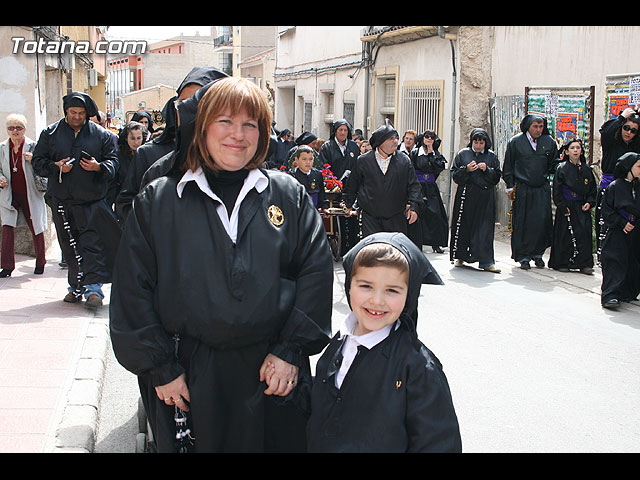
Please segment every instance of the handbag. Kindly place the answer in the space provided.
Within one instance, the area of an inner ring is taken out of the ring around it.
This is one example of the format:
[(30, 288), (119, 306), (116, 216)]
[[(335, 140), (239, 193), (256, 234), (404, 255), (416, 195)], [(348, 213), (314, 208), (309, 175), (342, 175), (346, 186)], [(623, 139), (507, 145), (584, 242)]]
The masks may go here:
[(35, 186), (38, 192), (46, 192), (48, 187), (48, 178), (37, 175), (34, 175)]

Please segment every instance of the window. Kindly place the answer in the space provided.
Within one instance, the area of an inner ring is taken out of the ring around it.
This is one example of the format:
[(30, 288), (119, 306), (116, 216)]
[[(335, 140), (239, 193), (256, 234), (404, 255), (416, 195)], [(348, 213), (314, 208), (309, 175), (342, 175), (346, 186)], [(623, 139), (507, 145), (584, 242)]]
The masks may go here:
[(440, 133), (442, 128), (442, 106), (441, 96), (443, 88), (443, 81), (423, 81), (421, 82), (405, 82), (402, 93), (402, 130), (413, 129), (420, 133), (428, 129)]
[(355, 128), (355, 123), (354, 125), (355, 117), (355, 103), (349, 102), (345, 102), (343, 105), (343, 116), (346, 121)]
[(312, 103), (309, 103), (305, 102), (304, 105), (304, 131), (311, 131), (312, 123)]

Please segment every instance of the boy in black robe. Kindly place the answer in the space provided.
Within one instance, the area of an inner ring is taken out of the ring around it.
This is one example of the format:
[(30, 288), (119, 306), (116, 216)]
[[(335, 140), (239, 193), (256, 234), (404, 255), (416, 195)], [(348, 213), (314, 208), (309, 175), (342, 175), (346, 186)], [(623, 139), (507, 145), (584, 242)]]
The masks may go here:
[[(459, 426), (448, 383), (439, 360), (418, 338), (416, 330), (418, 299), (422, 283), (442, 284), (440, 277), (418, 247), (402, 233), (385, 233), (372, 234), (361, 241), (344, 257), (345, 291), (352, 311), (345, 321), (345, 325), (334, 337), (318, 362), (311, 397), (311, 414), (307, 428), (308, 450), (313, 452), (458, 452), (462, 450)], [(380, 291), (393, 290), (385, 294)]]
[(571, 139), (562, 148), (564, 162), (560, 163), (554, 176), (553, 187), (553, 200), (556, 206), (556, 211), (553, 234), (553, 239), (548, 266), (559, 271), (567, 272), (572, 269), (576, 269), (585, 274), (593, 274), (593, 245), (591, 208), (595, 205), (597, 193), (597, 185), (591, 168), (586, 161), (582, 141), (578, 139)]
[(388, 121), (371, 135), (370, 142), (373, 149), (360, 157), (354, 162), (352, 171), (344, 190), (346, 207), (351, 209), (356, 200), (361, 212), (363, 238), (373, 233), (382, 231), (408, 233), (408, 223), (415, 223), (422, 201), (422, 191), (412, 164), (408, 156), (397, 150), (398, 133)]
[(313, 167), (314, 161), (314, 150), (310, 147), (306, 145), (300, 145), (295, 152), (295, 161), (297, 165), (290, 173), (302, 184), (311, 198), (314, 205), (319, 210), (324, 211), (328, 206), (328, 200), (325, 193), (324, 180), (321, 171)]
[(521, 133), (514, 136), (507, 145), (503, 168), (503, 176), (512, 205), (512, 232), (511, 241), (512, 257), (525, 270), (530, 269), (530, 261), (534, 259), (536, 267), (544, 268), (545, 264), (542, 258), (546, 249), (551, 246), (553, 225), (551, 203), (551, 187), (549, 183), (549, 175), (553, 172), (557, 155), (557, 147), (555, 141), (549, 134), (545, 118), (538, 115), (527, 114), (520, 123)]
[(604, 192), (602, 206), (602, 216), (607, 232), (602, 243), (601, 257), (602, 271), (601, 301), (604, 308), (618, 308), (621, 302), (629, 302), (635, 300), (640, 292), (640, 266), (639, 257), (640, 237), (637, 226), (637, 220), (640, 215), (640, 154), (630, 152), (623, 155), (616, 164), (614, 175), (615, 179), (610, 183)]

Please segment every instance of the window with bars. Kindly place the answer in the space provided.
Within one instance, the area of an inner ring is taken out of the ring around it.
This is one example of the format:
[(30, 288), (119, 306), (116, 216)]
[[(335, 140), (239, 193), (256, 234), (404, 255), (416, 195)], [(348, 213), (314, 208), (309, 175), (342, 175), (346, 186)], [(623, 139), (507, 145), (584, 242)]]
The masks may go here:
[(441, 133), (442, 125), (442, 101), (443, 81), (423, 81), (421, 82), (407, 82), (403, 85), (402, 94), (403, 109), (402, 118), (402, 126), (403, 130), (412, 129), (420, 133), (426, 130), (433, 130), (437, 133)]
[(311, 131), (312, 123), (312, 103), (309, 103), (305, 102), (304, 105), (304, 131)]
[(347, 122), (348, 120), (349, 124), (355, 128), (354, 122), (355, 120), (355, 104), (351, 102), (347, 102), (343, 104), (343, 117)]

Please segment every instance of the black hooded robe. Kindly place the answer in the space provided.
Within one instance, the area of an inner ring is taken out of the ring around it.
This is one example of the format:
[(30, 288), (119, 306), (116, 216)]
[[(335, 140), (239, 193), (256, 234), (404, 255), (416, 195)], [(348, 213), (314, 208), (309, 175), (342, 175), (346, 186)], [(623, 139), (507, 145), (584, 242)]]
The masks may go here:
[[(567, 160), (559, 165), (554, 176), (553, 187), (553, 200), (556, 206), (556, 210), (553, 231), (553, 240), (548, 264), (550, 268), (556, 269), (560, 268), (573, 269), (592, 268), (594, 264), (593, 259), (593, 236), (591, 208), (584, 212), (581, 207), (587, 202), (591, 207), (595, 206), (597, 191), (597, 185), (592, 171), (589, 165), (583, 162), (579, 165), (575, 165)], [(565, 216), (568, 209), (570, 216)]]
[[(332, 124), (332, 131), (329, 140), (324, 143), (320, 149), (319, 156), (320, 169), (328, 164), (331, 171), (335, 177), (343, 182), (343, 187), (342, 191), (344, 192), (350, 179), (344, 177), (346, 173), (351, 171), (356, 160), (361, 154), (360, 150), (356, 142), (352, 140), (352, 126), (345, 120), (338, 120)], [(340, 254), (343, 255), (358, 242), (360, 235), (359, 219), (355, 217), (338, 216), (338, 221), (341, 234), (341, 243)], [(343, 154), (335, 139), (335, 132), (341, 125), (345, 125), (348, 129), (347, 139), (345, 143), (345, 150)]]
[[(457, 154), (452, 165), (452, 179), (457, 185), (453, 208), (451, 229), (450, 260), (459, 259), (468, 263), (479, 262), (481, 267), (494, 264), (495, 198), (495, 187), (501, 179), (500, 161), (491, 149), (491, 142), (487, 133), (482, 129), (474, 129), (471, 134), (471, 138), (479, 134), (485, 136), (486, 146), (482, 152), (474, 152), (471, 143)], [(470, 172), (466, 171), (467, 165), (473, 161), (487, 164), (486, 172), (479, 169)]]
[(449, 242), (449, 223), (437, 181), (439, 175), (445, 169), (446, 159), (438, 150), (442, 139), (436, 138), (433, 145), (434, 151), (426, 155), (419, 154), (421, 142), (412, 150), (410, 157), (420, 184), (422, 191), (423, 202), (418, 221), (420, 226), (419, 238), (422, 244), (434, 247), (446, 247)]
[[(608, 186), (604, 192), (602, 203), (602, 217), (607, 231), (602, 244), (600, 259), (602, 267), (602, 275), (601, 298), (603, 304), (612, 299), (627, 302), (635, 300), (640, 292), (640, 232), (637, 219), (640, 215), (640, 188), (637, 181), (632, 182), (618, 176)], [(626, 233), (622, 230), (628, 221), (636, 226), (630, 233)], [(636, 153), (629, 153), (625, 155), (640, 158)]]
[(461, 452), (462, 448), (459, 426), (448, 383), (440, 361), (417, 337), (416, 329), (418, 300), (422, 283), (442, 284), (442, 280), (421, 251), (403, 234), (386, 232), (370, 235), (357, 244), (344, 258), (345, 288), (348, 299), (351, 270), (355, 256), (366, 245), (377, 242), (388, 243), (399, 249), (408, 259), (410, 267), (409, 289), (404, 310), (399, 320), (399, 327), (391, 329), (389, 336), (370, 350), (361, 346), (340, 388), (336, 387), (335, 378), (341, 365), (344, 340), (338, 331), (318, 361), (311, 397), (311, 414), (307, 427), (308, 448), (310, 452), (325, 453), (349, 452), (372, 453), (409, 452)]
[(526, 258), (542, 257), (545, 251), (552, 244), (553, 226), (551, 203), (551, 188), (548, 177), (553, 171), (558, 150), (554, 139), (550, 136), (546, 127), (546, 118), (543, 133), (538, 139), (535, 151), (532, 147), (526, 134), (534, 118), (541, 118), (526, 114), (520, 125), (522, 133), (515, 135), (507, 145), (503, 167), (503, 177), (507, 188), (515, 188), (515, 199), (512, 204), (512, 215), (511, 256), (517, 263)]

